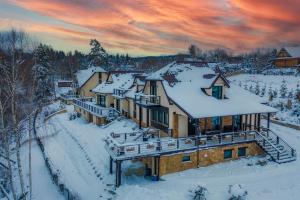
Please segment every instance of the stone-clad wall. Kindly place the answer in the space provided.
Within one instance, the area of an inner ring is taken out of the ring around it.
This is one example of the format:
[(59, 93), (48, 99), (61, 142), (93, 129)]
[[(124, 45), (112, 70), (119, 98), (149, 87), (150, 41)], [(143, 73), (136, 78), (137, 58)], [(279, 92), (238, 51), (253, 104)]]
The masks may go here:
[[(232, 154), (232, 158), (228, 160), (238, 159), (238, 148), (243, 147), (247, 147), (246, 154), (248, 156), (254, 156), (264, 154), (264, 151), (258, 146), (256, 142), (248, 143), (243, 144), (226, 146), (213, 148), (199, 151), (199, 158), (197, 161), (197, 151), (192, 152), (188, 153), (181, 153), (169, 155), (165, 155), (160, 157), (160, 176), (171, 173), (182, 171), (187, 169), (196, 168), (197, 166), (197, 162), (199, 162), (199, 166), (206, 166), (226, 161), (228, 159), (224, 159), (224, 150), (231, 149), (233, 150)], [(190, 156), (190, 161), (182, 162), (182, 157), (186, 155)]]

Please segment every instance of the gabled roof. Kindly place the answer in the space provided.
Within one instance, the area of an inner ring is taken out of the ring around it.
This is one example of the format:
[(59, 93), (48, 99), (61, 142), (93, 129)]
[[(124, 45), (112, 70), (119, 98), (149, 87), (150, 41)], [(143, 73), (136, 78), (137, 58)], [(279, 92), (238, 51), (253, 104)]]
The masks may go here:
[(99, 67), (92, 67), (84, 70), (80, 70), (75, 74), (78, 82), (79, 87), (81, 87), (95, 74), (93, 73), (102, 72), (106, 72), (103, 68)]
[(220, 73), (216, 73), (211, 69), (205, 66), (199, 67), (192, 64), (182, 64), (174, 62), (159, 70), (147, 78), (147, 80), (157, 80), (161, 81), (165, 90), (167, 97), (173, 102), (189, 116), (192, 118), (197, 118), (243, 114), (276, 112), (276, 109), (261, 104), (262, 100), (257, 96), (246, 91), (238, 86), (232, 85), (226, 89), (226, 99), (220, 100), (208, 95), (204, 92), (204, 88), (210, 88), (215, 83), (218, 78), (224, 78), (224, 83), (229, 85), (228, 80)]
[(127, 73), (121, 72), (123, 73), (119, 73), (113, 72), (115, 73), (110, 74), (112, 81), (106, 81), (100, 84), (93, 89), (92, 90), (93, 92), (98, 93), (102, 93), (109, 94), (113, 93), (114, 89), (122, 89), (127, 90), (132, 86), (134, 79), (135, 73)]
[(290, 56), (294, 58), (300, 58), (300, 46), (296, 46), (298, 47), (283, 47), (283, 49), (285, 49)]

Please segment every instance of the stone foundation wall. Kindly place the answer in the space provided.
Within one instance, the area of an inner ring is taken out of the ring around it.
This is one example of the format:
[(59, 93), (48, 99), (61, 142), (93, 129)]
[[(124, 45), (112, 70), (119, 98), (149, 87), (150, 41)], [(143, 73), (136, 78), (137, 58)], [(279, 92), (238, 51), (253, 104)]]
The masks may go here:
[[(235, 145), (225, 146), (208, 149), (200, 150), (198, 154), (199, 156), (197, 160), (197, 151), (186, 153), (181, 153), (170, 155), (165, 155), (160, 157), (160, 176), (167, 174), (181, 171), (194, 168), (197, 168), (198, 162), (200, 166), (206, 166), (227, 161), (232, 160), (238, 159), (238, 148), (246, 147), (246, 156), (254, 156), (264, 154), (264, 152), (255, 142), (251, 142), (253, 143), (248, 143)], [(224, 150), (228, 149), (232, 149), (232, 159), (224, 159)], [(190, 161), (182, 161), (183, 156), (190, 156)]]

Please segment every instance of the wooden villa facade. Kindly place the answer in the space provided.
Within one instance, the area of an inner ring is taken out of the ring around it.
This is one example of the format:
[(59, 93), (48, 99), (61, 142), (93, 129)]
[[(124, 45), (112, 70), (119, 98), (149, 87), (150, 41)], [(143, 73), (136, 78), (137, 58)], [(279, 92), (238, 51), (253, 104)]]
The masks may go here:
[[(75, 102), (75, 110), (80, 113), (90, 111), (89, 121), (99, 124), (107, 123), (103, 120), (97, 121), (97, 117), (107, 117), (110, 112), (104, 109), (112, 109), (122, 115), (138, 123), (140, 129), (136, 132), (126, 133), (112, 133), (107, 137), (105, 146), (110, 158), (110, 173), (116, 172), (116, 187), (121, 184), (122, 161), (130, 160), (143, 163), (145, 167), (145, 175), (149, 175), (158, 180), (162, 175), (239, 158), (267, 153), (277, 162), (281, 163), (295, 160), (296, 151), (269, 129), (270, 116), (277, 110), (262, 104), (260, 98), (234, 85), (231, 85), (221, 72), (214, 72), (203, 63), (195, 63), (179, 61), (174, 62), (147, 76), (145, 74), (128, 72), (119, 74), (113, 73), (109, 74), (106, 81), (92, 89), (97, 99), (92, 104), (102, 109), (101, 114), (93, 108), (79, 106)], [(262, 114), (268, 118), (267, 126), (263, 128), (261, 124)], [(95, 120), (92, 118), (97, 115)]]
[(279, 50), (274, 60), (274, 64), (275, 66), (280, 68), (293, 67), (300, 67), (300, 46), (296, 47), (284, 47)]

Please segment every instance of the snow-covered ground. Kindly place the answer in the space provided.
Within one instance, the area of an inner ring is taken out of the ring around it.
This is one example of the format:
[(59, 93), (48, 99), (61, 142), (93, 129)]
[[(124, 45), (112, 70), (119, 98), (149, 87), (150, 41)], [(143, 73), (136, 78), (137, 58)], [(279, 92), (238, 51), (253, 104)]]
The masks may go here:
[[(111, 132), (122, 132), (136, 129), (137, 125), (129, 120), (125, 119), (119, 121), (115, 121), (111, 124), (104, 127), (100, 127), (87, 123), (81, 119), (77, 119), (69, 121), (67, 112), (53, 117), (47, 124), (46, 128), (38, 134), (46, 134), (50, 137), (44, 137), (43, 141), (45, 145), (46, 152), (54, 166), (58, 169), (61, 177), (70, 189), (77, 192), (82, 199), (102, 199), (106, 198), (127, 199), (133, 200), (138, 199), (170, 199), (175, 200), (180, 199), (189, 199), (189, 189), (193, 189), (198, 185), (204, 185), (208, 190), (208, 199), (213, 199), (220, 200), (227, 199), (229, 185), (240, 184), (248, 191), (248, 199), (262, 200), (269, 199), (299, 199), (300, 193), (300, 175), (299, 171), (300, 163), (299, 158), (294, 162), (279, 165), (269, 161), (266, 166), (256, 165), (257, 161), (266, 159), (265, 157), (247, 158), (236, 161), (231, 161), (197, 169), (188, 170), (178, 173), (171, 174), (161, 177), (164, 181), (154, 182), (137, 176), (124, 177), (123, 173), (122, 186), (114, 192), (113, 185), (115, 176), (109, 174), (108, 166), (109, 162), (109, 158), (104, 148), (104, 143), (103, 139)], [(300, 131), (298, 131), (277, 125), (271, 124), (271, 128), (289, 143), (293, 147), (299, 152), (300, 150)], [(129, 166), (129, 161), (122, 166), (125, 168)], [(71, 113), (71, 107), (68, 108)], [(123, 168), (123, 172), (127, 170)]]
[[(300, 104), (299, 100), (295, 100), (297, 92), (300, 92), (300, 77), (291, 75), (273, 75), (251, 74), (242, 74), (234, 76), (228, 78), (233, 83), (240, 86), (245, 89), (264, 98), (269, 105), (278, 109), (275, 117), (282, 121), (293, 124), (300, 125)], [(281, 96), (282, 91), (285, 91), (285, 97)], [(286, 89), (282, 90), (285, 84)], [(270, 100), (270, 94), (272, 94), (272, 98)]]

